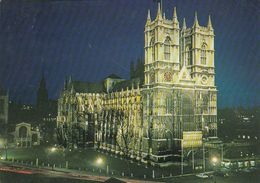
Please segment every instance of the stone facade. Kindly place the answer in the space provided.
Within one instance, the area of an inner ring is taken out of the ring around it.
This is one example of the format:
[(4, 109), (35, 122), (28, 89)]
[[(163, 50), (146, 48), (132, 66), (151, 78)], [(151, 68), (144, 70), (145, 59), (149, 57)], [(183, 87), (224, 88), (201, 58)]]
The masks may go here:
[(144, 137), (146, 143), (144, 148), (154, 161), (158, 161), (172, 158), (174, 151), (178, 151), (180, 147), (180, 142), (183, 137), (183, 132), (196, 131), (202, 131), (203, 138), (211, 136), (217, 136), (217, 91), (215, 85), (214, 77), (215, 73), (214, 68), (214, 34), (210, 18), (206, 27), (200, 26), (197, 19), (197, 15), (195, 13), (194, 23), (191, 28), (187, 28), (184, 19), (182, 29), (179, 28), (179, 23), (177, 17), (176, 8), (173, 12), (173, 18), (169, 20), (162, 16), (161, 10), (159, 6), (155, 21), (151, 20), (150, 12), (148, 12), (147, 22), (145, 28), (145, 82), (142, 90), (143, 102), (144, 124), (144, 131), (150, 131)]
[[(215, 84), (214, 51), (214, 31), (212, 27), (210, 17), (206, 27), (200, 26), (198, 22), (197, 15), (195, 13), (194, 23), (191, 28), (186, 28), (185, 19), (181, 30), (179, 24), (177, 17), (176, 9), (174, 9), (172, 19), (168, 20), (162, 13), (159, 5), (155, 20), (151, 20), (150, 11), (148, 15), (144, 33), (145, 35), (144, 53), (145, 51), (144, 76), (144, 83), (139, 83), (138, 80), (122, 81), (115, 77), (115, 84), (108, 89), (103, 81), (99, 86), (95, 86), (89, 83), (82, 84), (71, 80), (65, 82), (65, 86), (58, 103), (58, 115), (57, 126), (60, 136), (62, 142), (70, 146), (79, 146), (86, 147), (86, 144), (91, 144), (95, 147), (145, 161), (148, 159), (158, 163), (172, 160), (179, 152), (183, 142), (183, 135), (185, 132), (197, 134), (197, 131), (201, 133), (203, 139), (217, 136), (217, 92)], [(79, 84), (83, 89), (79, 89)]]

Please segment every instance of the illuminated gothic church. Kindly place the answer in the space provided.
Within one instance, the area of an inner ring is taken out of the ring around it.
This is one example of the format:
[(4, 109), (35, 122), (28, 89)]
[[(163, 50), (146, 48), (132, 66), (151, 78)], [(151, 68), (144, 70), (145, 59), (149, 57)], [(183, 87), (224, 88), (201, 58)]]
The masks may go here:
[(183, 19), (182, 28), (180, 28), (175, 7), (172, 16), (169, 20), (163, 14), (159, 4), (156, 18), (152, 20), (149, 10), (144, 32), (145, 36), (144, 49), (145, 56), (144, 71), (144, 81), (139, 79), (125, 80), (115, 75), (111, 75), (99, 83), (94, 83), (66, 80), (58, 102), (57, 132), (60, 142), (67, 147), (71, 148), (80, 147), (93, 147), (139, 160), (144, 161), (150, 160), (155, 163), (173, 160), (175, 155), (179, 153), (181, 148), (200, 148), (207, 137), (217, 137), (217, 90), (215, 84), (214, 45), (214, 31), (209, 17), (207, 26), (201, 26), (195, 13), (194, 23), (189, 29)]

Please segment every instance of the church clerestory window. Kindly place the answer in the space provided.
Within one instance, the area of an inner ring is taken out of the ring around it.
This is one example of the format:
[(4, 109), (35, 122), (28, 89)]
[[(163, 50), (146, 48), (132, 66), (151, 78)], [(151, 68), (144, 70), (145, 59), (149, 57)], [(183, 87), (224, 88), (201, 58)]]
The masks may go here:
[(192, 65), (193, 64), (192, 61), (192, 54), (191, 45), (187, 45), (185, 52), (186, 51), (185, 55), (186, 53), (186, 64), (184, 65)]
[(154, 38), (152, 38), (150, 42), (150, 46), (152, 49), (152, 53), (151, 58), (152, 56), (151, 60), (154, 61), (155, 61), (155, 45)]
[(170, 47), (171, 41), (169, 37), (167, 37), (164, 43), (164, 59), (166, 60), (170, 60)]
[(202, 65), (206, 65), (206, 44), (203, 44), (201, 50), (201, 63)]

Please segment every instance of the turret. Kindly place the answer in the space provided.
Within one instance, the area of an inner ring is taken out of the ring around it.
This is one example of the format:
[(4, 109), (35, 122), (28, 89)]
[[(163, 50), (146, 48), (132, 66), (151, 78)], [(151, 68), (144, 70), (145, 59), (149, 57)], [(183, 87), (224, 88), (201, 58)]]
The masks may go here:
[(197, 16), (197, 12), (195, 12), (194, 22), (193, 27), (198, 27), (199, 25)]
[(158, 7), (156, 19), (159, 20), (163, 19), (162, 18), (162, 14), (161, 10), (160, 3), (158, 3)]
[(177, 17), (176, 7), (174, 7), (173, 16), (173, 22), (175, 23), (179, 23)]
[(72, 82), (72, 76), (70, 74), (68, 83), (71, 84)]
[(184, 17), (183, 19), (182, 30), (184, 30), (188, 27), (186, 27), (186, 22)]
[(67, 87), (68, 84), (67, 79), (67, 76), (64, 81), (64, 90), (67, 90), (68, 85)]
[(207, 27), (209, 30), (213, 30), (212, 23), (211, 22), (211, 18), (209, 14)]
[(150, 10), (148, 10), (147, 21), (146, 22), (146, 26), (150, 24), (151, 23), (151, 19)]
[(71, 93), (75, 92), (74, 91), (74, 85), (72, 83), (71, 88)]

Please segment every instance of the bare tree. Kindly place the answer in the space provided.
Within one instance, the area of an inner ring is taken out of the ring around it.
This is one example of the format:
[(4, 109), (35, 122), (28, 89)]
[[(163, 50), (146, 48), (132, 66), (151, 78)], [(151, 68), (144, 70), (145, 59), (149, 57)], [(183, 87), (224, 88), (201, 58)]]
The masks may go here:
[(122, 153), (123, 151), (124, 156), (128, 156), (130, 153), (131, 147), (131, 143), (134, 144), (136, 143), (137, 139), (135, 136), (134, 125), (133, 121), (131, 121), (131, 117), (129, 114), (125, 113), (121, 110), (119, 111), (117, 111), (117, 113), (116, 118), (118, 127), (117, 132), (117, 134), (116, 143), (119, 148)]

